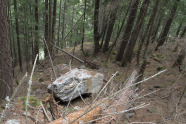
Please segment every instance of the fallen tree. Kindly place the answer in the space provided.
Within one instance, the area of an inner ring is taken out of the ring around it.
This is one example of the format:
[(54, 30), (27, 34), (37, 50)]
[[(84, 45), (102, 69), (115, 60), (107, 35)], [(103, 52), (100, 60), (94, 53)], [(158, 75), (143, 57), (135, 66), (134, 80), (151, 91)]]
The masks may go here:
[[(134, 88), (131, 86), (135, 86), (134, 81), (135, 81), (135, 77), (137, 73), (138, 72), (134, 71), (126, 84), (124, 88), (102, 100), (98, 100), (98, 101), (89, 106), (87, 106), (75, 112), (71, 113), (64, 117), (62, 117), (58, 119), (51, 122), (50, 124), (71, 124), (71, 123), (75, 124), (92, 122), (101, 123), (109, 123), (114, 122), (120, 120), (123, 115), (122, 114), (130, 110), (132, 110), (127, 108), (131, 107), (130, 106), (131, 99), (130, 99), (133, 94), (134, 96)], [(138, 106), (138, 108), (140, 108), (146, 106), (146, 104), (145, 104)], [(137, 107), (134, 107), (133, 109), (137, 109)]]
[[(160, 74), (166, 71), (167, 70), (163, 70), (152, 76), (144, 79), (143, 80), (136, 83), (134, 83), (135, 81), (135, 76), (137, 73), (138, 72), (134, 71), (129, 79), (126, 84), (124, 88), (110, 95), (104, 99), (98, 101), (89, 106), (87, 106), (81, 109), (76, 112), (70, 114), (64, 117), (62, 117), (58, 119), (51, 122), (50, 124), (72, 124), (87, 123), (91, 122), (102, 123), (110, 123), (113, 121), (119, 121), (122, 116), (122, 114), (127, 112), (131, 110), (135, 110), (140, 109), (145, 107), (150, 104), (143, 103), (135, 107), (128, 109), (129, 108), (131, 103), (135, 101), (135, 100), (151, 94), (157, 92), (158, 90), (152, 92), (143, 96), (139, 97), (135, 97), (133, 86), (135, 86), (138, 84), (143, 83), (148, 80), (155, 77)], [(102, 89), (96, 98), (98, 97), (110, 80), (108, 82)], [(113, 75), (111, 78), (112, 79)], [(132, 100), (131, 98), (132, 96)]]

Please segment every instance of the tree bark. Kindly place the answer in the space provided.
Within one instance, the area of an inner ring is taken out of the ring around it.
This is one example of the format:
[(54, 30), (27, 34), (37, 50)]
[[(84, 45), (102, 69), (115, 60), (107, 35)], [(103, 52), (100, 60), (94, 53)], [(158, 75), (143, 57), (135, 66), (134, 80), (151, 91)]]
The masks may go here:
[(108, 61), (110, 55), (112, 50), (116, 44), (120, 35), (122, 30), (127, 16), (131, 5), (132, 4), (131, 0), (126, 11), (124, 17), (122, 21), (122, 23), (116, 37), (114, 41), (110, 47), (107, 57), (106, 62)]
[(160, 17), (158, 21), (157, 25), (154, 26), (154, 28), (151, 39), (151, 43), (155, 43), (154, 42), (158, 33), (158, 30), (161, 24), (163, 18)]
[[(61, 18), (62, 4), (62, 0), (60, 0), (60, 5), (59, 16), (58, 29), (57, 43), (57, 46), (60, 47), (60, 38), (61, 24)], [(58, 48), (57, 51), (58, 53)]]
[(50, 44), (52, 40), (52, 0), (49, 0), (49, 19), (48, 28), (49, 26), (48, 30), (49, 28), (48, 35), (48, 44), (49, 52), (52, 53), (53, 51), (53, 46)]
[(128, 62), (129, 63), (131, 61), (133, 53), (133, 50), (135, 46), (138, 36), (139, 33), (142, 25), (143, 25), (144, 20), (148, 7), (148, 6), (150, 2), (150, 0), (144, 0), (141, 7), (140, 12), (137, 19), (134, 30), (133, 31), (129, 40), (129, 43), (128, 43), (126, 48), (124, 54), (122, 61), (122, 65), (121, 63), (122, 66), (126, 66)]
[(61, 48), (66, 48), (65, 34), (65, 30), (66, 28), (65, 24), (66, 14), (65, 15), (66, 11), (66, 0), (64, 0), (64, 4), (63, 17), (63, 24), (62, 37), (62, 44)]
[(178, 66), (180, 71), (181, 71), (181, 65), (183, 64), (185, 56), (185, 48), (183, 48), (179, 53), (176, 60), (173, 65), (172, 67)]
[(19, 63), (20, 71), (22, 71), (23, 70), (22, 65), (22, 61), (21, 50), (20, 41), (19, 28), (18, 18), (17, 7), (17, 0), (14, 0), (14, 6), (15, 16), (16, 28), (17, 42), (18, 49)]
[(28, 26), (27, 15), (26, 14), (27, 10), (28, 9), (24, 8), (24, 42), (25, 40), (24, 45), (25, 46), (24, 49), (25, 47), (24, 51), (25, 57), (26, 67), (27, 73), (29, 70), (29, 62), (30, 58), (28, 57), (30, 57), (29, 48), (28, 35), (27, 24)]
[(181, 34), (180, 33), (180, 37), (181, 39), (184, 35), (186, 31), (186, 26), (184, 26), (184, 28)]
[(99, 22), (98, 18), (99, 14), (99, 6), (100, 0), (95, 0), (95, 4), (94, 15), (94, 56), (96, 56), (96, 55), (99, 51), (99, 46), (100, 48), (99, 43), (100, 35), (98, 31), (98, 26)]
[[(45, 33), (44, 34), (46, 42), (49, 43), (49, 37), (48, 38), (49, 32), (49, 25), (48, 18), (49, 20), (48, 15), (48, 0), (45, 0)], [(44, 49), (45, 57), (48, 56), (47, 48), (45, 47)], [(51, 44), (47, 44), (49, 45)]]
[(142, 47), (145, 41), (146, 36), (147, 34), (147, 39), (145, 47), (145, 54), (146, 52), (150, 41), (151, 33), (152, 35), (152, 30), (153, 28), (156, 15), (158, 9), (159, 1), (161, 0), (156, 0), (152, 13), (149, 19), (149, 21), (147, 25), (147, 27), (141, 42), (140, 41), (140, 45), (137, 53), (137, 64), (139, 64), (139, 59)]
[(101, 25), (100, 23), (102, 38), (101, 36), (102, 41), (101, 39), (100, 50), (103, 46), (103, 45), (105, 38), (106, 32), (108, 25), (108, 18), (109, 16), (107, 11), (107, 7), (109, 4), (110, 3), (109, 0), (105, 0), (103, 4), (103, 8), (101, 12), (100, 11), (101, 18), (102, 16)]
[(9, 28), (7, 12), (7, 7), (8, 1), (4, 0), (0, 0), (0, 57), (0, 85), (0, 100), (4, 100), (6, 96), (10, 96), (8, 97), (10, 98), (13, 92), (13, 77), (12, 64), (11, 51), (10, 47), (9, 32)]
[(86, 17), (85, 19), (86, 13), (86, 8), (87, 0), (85, 0), (84, 5), (84, 9), (83, 22), (82, 21), (83, 24), (82, 29), (83, 27), (82, 32), (82, 36), (81, 49), (84, 55), (85, 55), (83, 44), (84, 45), (85, 29), (85, 21)]
[[(74, 23), (74, 19), (75, 15), (74, 17), (75, 13), (74, 15), (75, 9), (75, 7), (73, 5), (72, 15), (71, 26), (72, 24), (71, 29), (72, 29), (73, 29)], [(70, 47), (74, 45), (73, 40), (73, 30), (72, 30), (70, 35), (70, 43), (69, 41)]]
[[(103, 49), (104, 54), (107, 50), (108, 52), (108, 48), (111, 36), (113, 31), (114, 25), (116, 19), (117, 9), (117, 5), (112, 5), (115, 7), (111, 12), (110, 17), (109, 24), (108, 22), (108, 27), (106, 35), (105, 43)], [(119, 4), (117, 2), (119, 1), (114, 1), (114, 3), (112, 4)]]
[(157, 51), (159, 47), (163, 45), (166, 39), (171, 25), (175, 15), (178, 5), (178, 4), (180, 1), (181, 0), (176, 0), (173, 7), (172, 7), (169, 18), (168, 19), (162, 33), (161, 34), (159, 38), (158, 43), (155, 49), (155, 51)]
[(163, 11), (165, 11), (165, 7), (167, 4), (168, 0), (164, 0), (160, 7), (160, 9), (158, 11), (158, 16), (155, 22), (156, 22), (158, 23), (154, 25), (151, 39), (151, 43), (153, 43), (155, 40), (158, 33), (158, 31), (162, 22), (165, 12)]
[[(51, 43), (54, 44), (55, 44), (55, 37), (56, 23), (56, 10), (57, 0), (54, 0), (53, 7), (53, 12), (52, 21), (53, 19), (52, 24), (52, 36)], [(54, 46), (53, 45), (51, 46), (52, 48), (51, 56), (54, 56), (55, 52), (54, 50)]]
[(115, 59), (117, 61), (121, 61), (123, 57), (124, 52), (127, 44), (130, 37), (131, 32), (133, 27), (136, 15), (138, 8), (138, 6), (140, 2), (140, 0), (134, 0), (130, 9), (129, 15), (125, 31), (124, 32), (121, 42), (121, 44)]
[(178, 37), (180, 32), (181, 26), (182, 28), (182, 23), (179, 24), (181, 25), (179, 25), (177, 30), (176, 33), (176, 37)]
[(34, 57), (38, 54), (39, 56), (39, 34), (38, 36), (39, 31), (38, 33), (39, 29), (38, 27), (39, 25), (39, 21), (38, 8), (38, 0), (35, 0), (35, 33), (34, 37), (35, 35), (34, 44)]
[[(10, 35), (10, 40), (12, 52), (11, 57), (12, 55), (13, 66), (12, 64), (13, 67), (12, 68), (16, 67), (17, 65), (17, 56), (16, 47), (15, 40), (14, 36), (15, 36), (13, 32), (13, 29), (11, 28), (12, 24), (12, 21), (9, 21), (9, 29), (10, 33), (9, 37)], [(10, 9), (9, 10), (9, 18), (12, 18), (11, 9)], [(9, 0), (9, 8), (10, 8), (10, 2)]]

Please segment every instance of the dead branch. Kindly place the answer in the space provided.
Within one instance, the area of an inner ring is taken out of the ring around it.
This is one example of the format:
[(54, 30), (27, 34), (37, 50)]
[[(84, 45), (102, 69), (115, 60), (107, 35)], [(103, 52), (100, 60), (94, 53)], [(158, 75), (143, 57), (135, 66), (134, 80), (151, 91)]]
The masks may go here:
[(40, 103), (41, 105), (45, 115), (50, 123), (51, 120), (48, 115), (41, 101)]
[(72, 57), (79, 61), (79, 62), (84, 63), (86, 63), (84, 61), (69, 53), (60, 48), (55, 45), (51, 43), (51, 44), (59, 50)]
[(48, 46), (45, 39), (44, 38), (44, 43), (47, 49), (50, 60), (52, 68), (55, 78), (56, 80), (57, 78), (57, 77), (54, 67), (52, 59), (50, 53)]
[[(88, 108), (88, 106), (85, 107), (78, 111), (70, 114), (68, 115), (64, 118), (60, 118), (54, 121), (53, 121), (50, 123), (48, 124), (69, 124), (67, 123), (71, 122), (78, 117), (84, 113)], [(86, 122), (96, 119), (96, 116), (94, 116), (100, 114), (101, 110), (101, 108), (102, 107), (98, 106), (97, 107), (85, 114), (87, 115), (80, 118), (75, 122), (72, 124), (79, 124), (80, 121)]]
[(27, 119), (28, 114), (27, 116), (28, 112), (27, 113), (28, 110), (29, 98), (31, 90), (32, 83), (32, 79), (33, 75), (35, 69), (38, 56), (38, 53), (35, 58), (34, 64), (32, 70), (30, 78), (28, 82), (29, 85), (28, 88), (27, 96), (25, 104), (26, 104), (25, 113), (26, 111), (26, 124), (28, 124), (28, 117)]
[[(88, 122), (98, 118), (100, 116), (97, 116), (101, 114), (110, 115), (107, 117), (101, 117), (100, 119), (108, 118), (109, 116), (109, 121), (113, 119), (119, 119), (117, 118), (121, 117), (116, 115), (120, 115), (125, 112), (126, 112), (129, 106), (127, 103), (129, 103), (129, 98), (134, 91), (133, 92), (132, 87), (136, 85), (144, 82), (166, 71), (167, 70), (162, 70), (164, 71), (161, 71), (156, 74), (141, 81), (136, 83), (132, 83), (135, 81), (135, 77), (134, 79), (136, 73), (133, 73), (131, 77), (124, 88), (112, 94), (104, 99), (101, 100), (92, 105), (92, 107), (87, 106), (76, 112), (70, 114), (65, 117), (63, 117), (51, 122), (50, 124), (71, 124), (79, 124), (79, 122)], [(112, 109), (107, 107), (111, 106), (110, 105), (114, 106), (115, 105), (114, 111), (111, 110), (113, 110), (113, 106)], [(101, 113), (101, 109), (103, 112), (104, 108), (106, 110), (104, 114), (104, 112)], [(110, 100), (114, 98), (114, 97), (116, 98), (112, 101)], [(145, 104), (144, 106), (146, 106)]]

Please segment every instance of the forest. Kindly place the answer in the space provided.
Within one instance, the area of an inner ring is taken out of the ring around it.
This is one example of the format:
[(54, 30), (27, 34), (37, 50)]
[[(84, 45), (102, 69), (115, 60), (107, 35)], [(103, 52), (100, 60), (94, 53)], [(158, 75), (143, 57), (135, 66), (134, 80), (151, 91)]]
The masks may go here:
[(106, 124), (186, 124), (186, 62), (185, 58), (186, 50), (186, 0), (0, 0), (0, 124)]

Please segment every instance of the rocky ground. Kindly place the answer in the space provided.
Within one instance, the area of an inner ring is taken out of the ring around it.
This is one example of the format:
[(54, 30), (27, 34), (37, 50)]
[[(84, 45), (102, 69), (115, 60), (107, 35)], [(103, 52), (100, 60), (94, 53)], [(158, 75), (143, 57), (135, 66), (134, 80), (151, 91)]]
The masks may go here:
[[(184, 64), (181, 68), (181, 73), (177, 67), (171, 68), (174, 62), (178, 53), (179, 52), (173, 52), (176, 43), (171, 43), (164, 46), (157, 52), (153, 51), (154, 47), (153, 45), (150, 46), (150, 50), (148, 52), (148, 64), (144, 76), (146, 78), (162, 70), (166, 69), (167, 71), (156, 77), (141, 84), (137, 94), (144, 97), (138, 99), (132, 103), (130, 107), (134, 106), (140, 103), (149, 103), (150, 105), (144, 108), (127, 112), (124, 116), (118, 123), (124, 124), (131, 123), (139, 123), (146, 122), (144, 123), (173, 124), (182, 124), (186, 123), (186, 92), (183, 92), (186, 85), (186, 76), (185, 69), (186, 65), (184, 60)], [(111, 84), (107, 88), (105, 92), (115, 92), (122, 87), (125, 82), (130, 76), (133, 70), (139, 71), (140, 67), (136, 66), (136, 57), (133, 59), (129, 66), (125, 67), (121, 67), (119, 63), (114, 61), (115, 56), (117, 51), (116, 47), (111, 54), (109, 61), (105, 63), (106, 54), (99, 53), (97, 57), (92, 57), (91, 53), (92, 53), (93, 44), (87, 43), (84, 45), (86, 56), (81, 53), (80, 46), (78, 46), (75, 48), (69, 48), (65, 50), (72, 54), (75, 50), (74, 55), (81, 59), (94, 63), (93, 68), (95, 67), (97, 69), (93, 69), (86, 65), (61, 52), (56, 55), (54, 61), (55, 69), (57, 73), (57, 76), (63, 75), (64, 73), (68, 72), (70, 68), (81, 68), (105, 74), (104, 83), (106, 83), (112, 75), (117, 71), (120, 73), (113, 79)], [(49, 59), (44, 59), (46, 60), (41, 60), (37, 63), (36, 70), (33, 77), (33, 83), (31, 91), (30, 103), (28, 115), (29, 117), (29, 124), (35, 123), (37, 117), (39, 121), (41, 123), (46, 122), (40, 106), (40, 101), (46, 101), (48, 97), (47, 86), (55, 79), (53, 73), (52, 73)], [(26, 98), (27, 90), (27, 81), (25, 81), (20, 90), (11, 108), (7, 114), (4, 122), (10, 119), (16, 119), (25, 124), (25, 105), (24, 103)], [(93, 99), (91, 96), (84, 96), (84, 103), (80, 98), (73, 101), (67, 111), (66, 109), (67, 103), (58, 103), (57, 108), (60, 112), (65, 110), (69, 113), (73, 112), (83, 107), (87, 104), (91, 103)], [(15, 81), (14, 85), (17, 86), (21, 78), (25, 74), (15, 71)], [(6, 104), (2, 104), (0, 111), (2, 111)], [(103, 93), (100, 97), (101, 99), (107, 95)]]

